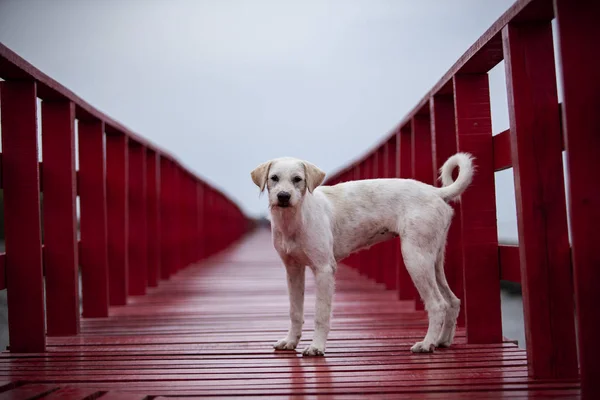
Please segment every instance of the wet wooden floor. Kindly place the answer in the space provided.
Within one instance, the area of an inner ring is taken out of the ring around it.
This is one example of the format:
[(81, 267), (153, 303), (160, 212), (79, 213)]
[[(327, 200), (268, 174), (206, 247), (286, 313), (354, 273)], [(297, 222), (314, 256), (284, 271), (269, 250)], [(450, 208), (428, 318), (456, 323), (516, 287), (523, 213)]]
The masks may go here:
[(275, 352), (271, 345), (286, 334), (289, 323), (285, 272), (272, 247), (268, 231), (261, 230), (251, 235), (224, 253), (203, 264), (183, 270), (145, 296), (131, 299), (127, 306), (112, 308), (108, 319), (83, 319), (80, 337), (48, 338), (48, 352), (41, 354), (3, 354), (0, 358), (0, 400), (33, 398), (56, 399), (142, 399), (151, 396), (257, 397), (292, 398), (412, 398), (579, 398), (578, 382), (535, 382), (528, 378), (525, 351), (510, 343), (491, 345), (466, 345), (463, 330), (458, 330), (456, 344), (449, 349), (440, 349), (432, 354), (411, 354), (408, 348), (426, 332), (426, 317), (423, 311), (414, 311), (414, 303), (397, 301), (395, 295), (343, 266), (339, 267), (332, 328), (325, 358), (302, 358), (301, 351), (312, 338), (314, 294), (312, 274), (307, 273), (305, 333), (297, 352)]

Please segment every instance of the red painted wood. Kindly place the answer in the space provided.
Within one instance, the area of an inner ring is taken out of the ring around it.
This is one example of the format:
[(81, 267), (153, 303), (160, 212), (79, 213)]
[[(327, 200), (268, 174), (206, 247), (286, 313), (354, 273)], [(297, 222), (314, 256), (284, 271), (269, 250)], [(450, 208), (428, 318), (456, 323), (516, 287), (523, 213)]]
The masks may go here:
[(205, 220), (206, 216), (204, 214), (204, 194), (205, 186), (202, 181), (198, 180), (196, 184), (197, 198), (196, 209), (197, 207), (197, 215), (198, 219), (197, 222), (196, 245), (198, 257), (198, 260), (202, 260), (206, 257), (205, 238)]
[(160, 256), (160, 238), (161, 234), (160, 215), (160, 161), (157, 153), (149, 149), (146, 154), (146, 185), (147, 217), (147, 245), (148, 287), (154, 287), (158, 286), (159, 275), (161, 259)]
[(42, 147), (45, 172), (42, 177), (44, 189), (43, 200), (44, 264), (45, 274), (46, 314), (46, 327), (48, 336), (75, 335), (79, 332), (79, 269), (76, 225), (77, 221), (76, 208), (75, 159), (75, 138), (74, 128), (75, 108), (73, 103), (64, 101), (57, 102), (46, 101), (42, 102)]
[(7, 273), (6, 278), (10, 289), (7, 294), (10, 347), (11, 352), (39, 352), (45, 350), (45, 326), (42, 267), (38, 162), (36, 84), (32, 82), (6, 82), (0, 82), (0, 97), (2, 101), (1, 127), (2, 133), (4, 204), (4, 223)]
[[(383, 243), (379, 243), (370, 249), (372, 263), (371, 270), (371, 278), (375, 280), (376, 283), (384, 283), (383, 275), (384, 267), (384, 251), (385, 247)], [(375, 179), (382, 178), (385, 172), (383, 162), (383, 146), (382, 148), (375, 150), (371, 158), (372, 168), (372, 178)]]
[(59, 388), (55, 385), (49, 384), (33, 384), (19, 387), (0, 393), (0, 400), (15, 400), (36, 399), (47, 395), (57, 390)]
[[(398, 168), (399, 166), (398, 177), (406, 179), (412, 179), (412, 138), (411, 127), (408, 125), (400, 129), (397, 139)], [(399, 260), (397, 272), (398, 282), (397, 286), (398, 290), (398, 298), (401, 300), (417, 300), (417, 292), (407, 271), (399, 249), (398, 248)]]
[(148, 275), (147, 228), (147, 202), (146, 179), (147, 175), (146, 168), (146, 148), (135, 142), (130, 141), (128, 148), (128, 176), (129, 190), (128, 203), (129, 211), (128, 215), (129, 219), (128, 242), (128, 295), (145, 295), (148, 281)]
[(498, 246), (499, 256), (499, 261), (501, 272), (501, 279), (504, 280), (517, 283), (521, 283), (520, 257), (518, 245), (507, 245), (503, 244)]
[(171, 272), (171, 244), (172, 240), (171, 225), (171, 217), (173, 210), (173, 206), (171, 202), (171, 197), (172, 193), (171, 188), (171, 172), (170, 161), (162, 156), (160, 159), (160, 184), (161, 188), (160, 195), (160, 219), (161, 223), (160, 248), (161, 269), (160, 274), (161, 279), (169, 279)]
[(471, 185), (460, 198), (464, 270), (465, 308), (467, 336), (469, 343), (493, 343), (502, 341), (498, 255), (493, 155), (488, 74), (470, 74), (454, 76), (454, 99), (456, 120), (457, 150), (471, 153), (476, 159), (477, 172)]
[[(258, 396), (273, 395), (371, 397), (383, 394), (395, 399), (408, 394), (411, 398), (430, 397), (434, 392), (449, 398), (504, 397), (520, 391), (519, 399), (527, 391), (575, 397), (579, 394), (577, 381), (536, 381), (527, 376), (526, 352), (511, 343), (465, 345), (464, 329), (458, 328), (455, 345), (432, 354), (411, 354), (409, 346), (423, 336), (427, 328), (427, 317), (423, 311), (414, 311), (412, 301), (397, 301), (395, 295), (342, 264), (338, 268), (333, 312), (334, 316), (326, 357), (305, 359), (298, 352), (311, 341), (313, 325), (310, 309), (307, 310), (305, 334), (297, 351), (274, 352), (272, 342), (285, 333), (288, 325), (285, 273), (272, 246), (268, 230), (261, 229), (213, 259), (210, 265), (196, 265), (181, 271), (159, 290), (150, 292), (126, 307), (117, 307), (109, 319), (84, 319), (80, 337), (49, 338), (49, 352), (33, 355), (0, 355), (0, 378), (25, 382), (51, 382), (57, 386), (142, 396), (179, 395), (217, 397), (251, 395)], [(315, 293), (314, 280), (308, 276), (306, 288), (306, 304), (313, 304)]]
[(63, 387), (48, 394), (43, 397), (44, 400), (89, 400), (94, 399), (100, 396), (101, 392), (95, 389), (71, 387)]
[(129, 218), (128, 195), (129, 191), (128, 178), (128, 138), (121, 134), (106, 134), (107, 208), (109, 284), (109, 297), (110, 305), (127, 305), (128, 283), (128, 232)]
[[(171, 273), (174, 274), (180, 270), (182, 261), (181, 256), (181, 245), (182, 241), (181, 232), (181, 207), (176, 207), (173, 211), (171, 219), (171, 232), (173, 240), (172, 244)], [(180, 189), (180, 171), (177, 164), (171, 163), (171, 174), (170, 176), (171, 184), (170, 188), (171, 192), (172, 204), (177, 206), (181, 204)]]
[[(412, 178), (419, 181), (432, 185), (435, 181), (432, 179), (433, 175), (432, 148), (431, 137), (431, 123), (429, 115), (422, 115), (418, 114), (411, 120), (411, 158)], [(416, 310), (424, 310), (424, 302), (420, 299), (416, 303)]]
[(511, 142), (519, 236), (520, 261), (526, 336), (530, 375), (537, 378), (572, 378), (578, 376), (574, 323), (566, 322), (574, 320), (574, 308), (565, 202), (562, 160), (562, 141), (559, 125), (559, 115), (551, 22), (548, 20), (520, 25), (510, 23), (503, 31), (503, 35), (510, 122)]
[[(441, 187), (441, 182), (438, 178), (440, 169), (447, 159), (456, 153), (456, 131), (454, 107), (454, 100), (452, 94), (433, 96), (430, 103), (431, 127), (431, 140), (433, 152), (432, 167), (432, 183)], [(463, 279), (464, 274), (463, 267), (462, 239), (460, 207), (456, 202), (450, 203), (454, 210), (454, 216), (448, 234), (445, 257), (445, 271), (448, 282), (455, 295), (461, 299), (460, 311), (457, 322), (459, 327), (465, 325), (465, 299)]]
[[(359, 252), (360, 260), (359, 269), (360, 273), (370, 278), (370, 272), (373, 267), (372, 249), (367, 249)], [(373, 165), (370, 157), (362, 162), (360, 170), (362, 180), (372, 179), (373, 174)]]
[(432, 149), (431, 126), (431, 121), (429, 115), (417, 115), (412, 119), (411, 126), (412, 141), (411, 142), (411, 153), (412, 175), (414, 179), (431, 185), (435, 183), (433, 170)]
[[(397, 290), (397, 272), (400, 255), (399, 251), (400, 247), (398, 239), (392, 239), (385, 243), (386, 250), (385, 257), (386, 255), (385, 265), (384, 282), (387, 289), (395, 291)], [(397, 162), (397, 147), (396, 136), (393, 136), (385, 145), (384, 157), (385, 173), (385, 178), (396, 178)]]
[(104, 124), (100, 121), (93, 121), (79, 120), (78, 125), (79, 171), (80, 223), (81, 237), (80, 252), (83, 316), (88, 317), (108, 317), (109, 297), (109, 290), (107, 220), (107, 206), (106, 169), (104, 137)]
[(598, 226), (600, 226), (600, 185), (596, 175), (600, 167), (600, 158), (597, 153), (600, 146), (600, 120), (596, 117), (599, 108), (600, 78), (600, 60), (594, 53), (600, 38), (600, 31), (597, 20), (600, 13), (600, 4), (596, 2), (572, 2), (561, 0), (554, 0), (554, 7), (557, 20), (559, 49), (562, 72), (561, 78), (564, 96), (563, 105), (563, 132), (567, 157), (569, 208), (577, 321), (578, 327), (578, 350), (583, 392), (584, 396), (590, 398), (600, 397), (600, 366), (597, 361), (600, 357), (600, 347), (594, 343), (600, 320), (600, 311), (595, 301), (597, 294), (597, 284), (600, 280), (600, 256), (598, 250)]
[(494, 161), (494, 171), (500, 171), (512, 167), (511, 142), (510, 130), (506, 130), (494, 136), (493, 137)]

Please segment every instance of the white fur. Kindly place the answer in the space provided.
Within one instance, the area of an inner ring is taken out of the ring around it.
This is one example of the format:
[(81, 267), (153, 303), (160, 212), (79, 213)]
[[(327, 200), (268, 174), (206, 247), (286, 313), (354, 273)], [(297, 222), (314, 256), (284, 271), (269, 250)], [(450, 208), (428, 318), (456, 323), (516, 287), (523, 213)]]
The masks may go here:
[[(304, 355), (324, 355), (326, 348), (326, 341), (330, 328), (331, 308), (335, 284), (334, 278), (337, 262), (352, 253), (393, 237), (400, 236), (402, 253), (406, 267), (425, 305), (429, 319), (429, 326), (425, 338), (410, 349), (414, 352), (431, 352), (436, 347), (449, 346), (453, 340), (460, 302), (447, 284), (443, 268), (446, 237), (454, 211), (446, 202), (459, 199), (460, 194), (471, 184), (474, 172), (471, 154), (457, 153), (448, 159), (441, 169), (442, 189), (411, 179), (374, 179), (345, 182), (334, 186), (319, 186), (326, 175), (312, 163), (288, 157), (275, 159), (260, 165), (252, 172), (252, 179), (261, 190), (268, 187), (273, 243), (287, 270), (291, 325), (287, 336), (275, 344), (276, 349), (295, 349), (302, 335), (305, 267), (310, 267), (315, 276), (316, 290), (315, 329), (313, 341), (304, 351)], [(290, 194), (289, 206), (281, 207), (277, 195), (283, 192)], [(452, 179), (452, 171), (457, 166), (461, 169), (455, 183)]]

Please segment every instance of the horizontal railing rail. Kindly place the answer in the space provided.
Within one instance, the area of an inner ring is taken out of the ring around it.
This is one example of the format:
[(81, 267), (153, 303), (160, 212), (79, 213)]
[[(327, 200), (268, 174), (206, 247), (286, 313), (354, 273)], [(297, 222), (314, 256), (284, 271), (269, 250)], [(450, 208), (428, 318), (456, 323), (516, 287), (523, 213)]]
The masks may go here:
[[(600, 352), (595, 336), (600, 315), (595, 299), (596, 285), (600, 280), (600, 252), (596, 250), (600, 223), (600, 185), (596, 175), (600, 168), (600, 96), (600, 57), (595, 53), (600, 34), (600, 2), (561, 0), (519, 0), (484, 33), (404, 119), (379, 143), (360, 158), (329, 177), (326, 183), (332, 185), (351, 180), (388, 177), (412, 178), (438, 186), (437, 171), (446, 159), (457, 151), (471, 152), (476, 158), (477, 171), (473, 183), (454, 207), (455, 215), (449, 235), (446, 253), (446, 270), (451, 287), (462, 300), (459, 324), (464, 325), (468, 343), (494, 343), (503, 341), (500, 302), (500, 279), (519, 282), (522, 286), (529, 373), (535, 378), (566, 379), (581, 376), (583, 393), (591, 398), (600, 396), (599, 366)], [(399, 299), (416, 300), (417, 296), (401, 258), (399, 246), (396, 240), (383, 243), (348, 258), (346, 263), (398, 293)], [(519, 245), (498, 245), (494, 172), (513, 167), (519, 240)], [(488, 72), (501, 61), (505, 62), (510, 128), (493, 137), (492, 130)], [(562, 105), (558, 101), (552, 21), (557, 18), (559, 75), (564, 95)], [(566, 202), (562, 150), (567, 154), (566, 172), (569, 203)], [(567, 211), (571, 230), (571, 243), (568, 234)]]
[[(5, 250), (0, 256), (0, 289), (7, 288), (10, 352), (44, 352), (47, 336), (77, 335), (80, 329), (80, 316), (94, 318), (108, 317), (111, 305), (125, 305), (130, 296), (141, 295), (186, 266), (213, 255), (237, 240), (251, 228), (251, 223), (238, 206), (223, 193), (196, 175), (170, 154), (94, 108), (70, 91), (38, 70), (0, 43), (0, 104), (2, 151), (0, 155), (0, 171), (3, 206)], [(41, 143), (38, 143), (37, 100), (41, 98)], [(38, 154), (41, 149), (43, 161), (39, 162)], [(76, 156), (80, 165), (76, 171)], [(80, 207), (78, 219), (77, 198)]]

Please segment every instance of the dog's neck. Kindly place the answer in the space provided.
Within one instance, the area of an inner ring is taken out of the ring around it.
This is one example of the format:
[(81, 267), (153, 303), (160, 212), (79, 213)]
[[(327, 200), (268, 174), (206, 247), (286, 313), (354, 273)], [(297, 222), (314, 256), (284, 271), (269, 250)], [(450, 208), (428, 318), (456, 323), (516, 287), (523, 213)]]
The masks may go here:
[(305, 210), (311, 200), (309, 195), (307, 195), (300, 204), (293, 207), (282, 208), (278, 207), (271, 207), (271, 217), (274, 230), (285, 237), (295, 237), (297, 233), (302, 231), (306, 221), (305, 216)]

